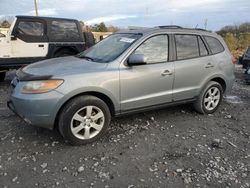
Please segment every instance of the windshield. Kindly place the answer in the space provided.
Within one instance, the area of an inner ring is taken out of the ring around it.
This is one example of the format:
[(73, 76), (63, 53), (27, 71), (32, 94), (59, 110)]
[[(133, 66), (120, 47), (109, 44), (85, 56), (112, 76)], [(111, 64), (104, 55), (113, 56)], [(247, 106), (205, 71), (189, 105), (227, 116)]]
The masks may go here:
[(91, 61), (97, 62), (104, 63), (110, 62), (114, 60), (118, 57), (127, 49), (139, 38), (141, 37), (141, 35), (132, 33), (134, 34), (114, 34), (106, 38), (95, 45), (89, 49), (77, 55), (77, 57), (81, 58), (85, 58)]

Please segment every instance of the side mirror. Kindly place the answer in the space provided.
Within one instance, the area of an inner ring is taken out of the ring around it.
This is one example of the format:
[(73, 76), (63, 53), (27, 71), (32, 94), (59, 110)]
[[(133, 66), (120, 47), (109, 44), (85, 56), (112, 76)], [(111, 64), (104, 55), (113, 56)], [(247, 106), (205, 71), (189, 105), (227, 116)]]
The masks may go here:
[(127, 61), (127, 63), (129, 66), (133, 66), (144, 65), (146, 64), (146, 59), (144, 55), (142, 54), (133, 54), (131, 55), (130, 55)]

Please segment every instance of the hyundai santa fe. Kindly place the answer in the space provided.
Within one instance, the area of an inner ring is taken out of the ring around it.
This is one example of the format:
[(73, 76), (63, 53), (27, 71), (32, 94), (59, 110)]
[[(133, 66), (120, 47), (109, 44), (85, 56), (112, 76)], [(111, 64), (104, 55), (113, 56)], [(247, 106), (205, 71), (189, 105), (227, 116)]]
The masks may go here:
[(66, 141), (72, 144), (78, 145), (92, 142), (103, 136), (110, 123), (111, 117), (184, 103), (192, 103), (196, 111), (203, 114), (211, 114), (217, 110), (222, 100), (223, 94), (231, 90), (234, 80), (234, 66), (231, 55), (225, 43), (221, 37), (214, 33), (199, 29), (190, 29), (172, 26), (161, 26), (153, 28), (124, 31), (113, 34), (89, 49), (75, 56), (51, 59), (32, 64), (19, 70), (11, 83), (8, 107), (28, 123), (41, 127), (51, 129), (57, 127)]

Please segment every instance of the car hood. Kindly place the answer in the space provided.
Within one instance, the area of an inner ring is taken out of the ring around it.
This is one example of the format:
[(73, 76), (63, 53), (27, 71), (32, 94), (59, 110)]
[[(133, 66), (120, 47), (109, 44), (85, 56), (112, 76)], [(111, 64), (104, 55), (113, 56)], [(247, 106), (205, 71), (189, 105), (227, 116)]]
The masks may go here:
[(96, 72), (106, 68), (107, 67), (107, 63), (98, 63), (85, 60), (86, 59), (79, 58), (72, 56), (67, 56), (69, 57), (64, 57), (51, 59), (38, 62), (27, 66), (22, 69), (23, 72), (32, 75), (42, 75), (61, 76), (68, 75), (91, 72)]

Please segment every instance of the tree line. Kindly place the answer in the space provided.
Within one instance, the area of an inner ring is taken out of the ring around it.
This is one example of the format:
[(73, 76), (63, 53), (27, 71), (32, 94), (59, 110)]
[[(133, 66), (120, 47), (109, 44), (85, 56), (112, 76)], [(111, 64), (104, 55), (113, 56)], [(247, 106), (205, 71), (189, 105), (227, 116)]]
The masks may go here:
[[(218, 31), (216, 32), (223, 37), (233, 55), (236, 57), (240, 56), (250, 45), (250, 22), (246, 22), (239, 25), (231, 25), (225, 26)], [(93, 32), (115, 32), (119, 30), (120, 30), (120, 28), (112, 25), (108, 26), (103, 22), (89, 26), (86, 26), (83, 21), (80, 21), (80, 24), (85, 30)], [(11, 24), (9, 20), (7, 19), (3, 19), (5, 20), (0, 21), (0, 27), (3, 28), (9, 28)]]
[(240, 56), (241, 56), (250, 45), (250, 22), (246, 22), (239, 25), (229, 25), (224, 27), (218, 31), (216, 32), (223, 37), (233, 55), (238, 58)]
[[(102, 23), (91, 25), (93, 26), (88, 26), (88, 30), (92, 31), (93, 32), (115, 32), (121, 29), (118, 28), (118, 27), (110, 25), (108, 26), (106, 26), (104, 22), (100, 22)], [(6, 20), (8, 19), (3, 19), (5, 20), (0, 21), (0, 27), (3, 28), (9, 28), (11, 26), (10, 21)], [(80, 25), (84, 28), (85, 25), (83, 21), (79, 21)]]
[(3, 28), (9, 28), (11, 24), (8, 22), (10, 21), (4, 20), (1, 22), (0, 23), (0, 27)]

